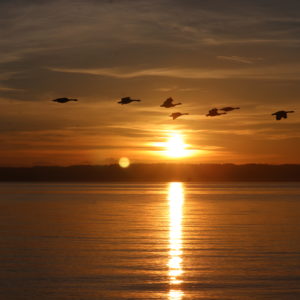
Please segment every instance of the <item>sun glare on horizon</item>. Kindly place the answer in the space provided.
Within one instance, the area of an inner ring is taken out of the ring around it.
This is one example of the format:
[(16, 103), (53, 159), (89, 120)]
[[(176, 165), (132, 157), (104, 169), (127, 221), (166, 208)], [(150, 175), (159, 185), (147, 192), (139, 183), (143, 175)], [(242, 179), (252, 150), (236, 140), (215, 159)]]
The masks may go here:
[(176, 131), (168, 131), (165, 133), (165, 137), (161, 137), (165, 139), (165, 141), (164, 142), (160, 142), (150, 143), (149, 145), (160, 148), (156, 153), (164, 157), (167, 157), (171, 159), (177, 159), (190, 157), (195, 155), (202, 150), (191, 149), (191, 145), (185, 143), (184, 136), (180, 132)]
[(187, 156), (186, 144), (185, 143), (183, 137), (179, 134), (175, 133), (171, 135), (166, 143), (166, 152), (167, 156), (175, 158), (178, 158)]

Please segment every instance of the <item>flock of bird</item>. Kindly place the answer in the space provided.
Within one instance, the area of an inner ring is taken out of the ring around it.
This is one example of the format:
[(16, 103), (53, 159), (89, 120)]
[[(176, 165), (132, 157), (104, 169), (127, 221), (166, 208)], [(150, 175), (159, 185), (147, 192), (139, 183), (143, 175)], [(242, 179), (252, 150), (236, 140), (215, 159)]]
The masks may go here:
[[(231, 111), (236, 110), (241, 108), (239, 107), (225, 107), (218, 109), (219, 108), (214, 108), (210, 109), (206, 115), (206, 116), (211, 117), (213, 117), (226, 114)], [(170, 108), (183, 104), (181, 103), (174, 103), (174, 100), (170, 97), (165, 100), (159, 107)], [(292, 113), (295, 111), (285, 111), (281, 110), (283, 111), (278, 111), (271, 114), (275, 116), (276, 116), (276, 120), (281, 120), (282, 118), (286, 119), (288, 113)], [(138, 102), (142, 101), (138, 99), (133, 99), (130, 97), (124, 97), (117, 103), (124, 105), (124, 104), (128, 104), (132, 102)], [(67, 98), (63, 97), (65, 98), (59, 98), (52, 100), (52, 101), (60, 103), (66, 103), (72, 101), (78, 101), (78, 99)], [(189, 113), (173, 112), (170, 116), (174, 120), (183, 115), (189, 115)]]

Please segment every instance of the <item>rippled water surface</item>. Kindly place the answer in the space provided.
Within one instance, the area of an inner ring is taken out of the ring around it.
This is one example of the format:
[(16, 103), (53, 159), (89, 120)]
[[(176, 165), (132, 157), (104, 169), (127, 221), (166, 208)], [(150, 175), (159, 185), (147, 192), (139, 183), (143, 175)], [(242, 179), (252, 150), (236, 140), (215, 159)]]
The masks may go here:
[(300, 299), (300, 183), (236, 183), (208, 184), (176, 183), (154, 184), (16, 184), (0, 184), (0, 300), (28, 300), (111, 299), (167, 299), (172, 300), (193, 299)]

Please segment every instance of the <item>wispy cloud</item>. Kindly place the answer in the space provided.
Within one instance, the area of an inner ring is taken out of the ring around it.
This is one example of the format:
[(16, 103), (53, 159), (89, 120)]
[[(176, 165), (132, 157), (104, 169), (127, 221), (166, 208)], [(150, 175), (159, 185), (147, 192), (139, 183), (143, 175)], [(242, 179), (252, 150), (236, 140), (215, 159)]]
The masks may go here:
[(197, 91), (201, 90), (199, 88), (191, 87), (182, 87), (172, 86), (170, 87), (164, 87), (156, 88), (155, 91), (164, 92), (178, 91), (179, 92), (190, 92)]
[(195, 79), (224, 79), (228, 78), (245, 79), (260, 79), (283, 80), (300, 80), (300, 66), (296, 64), (294, 65), (282, 65), (253, 68), (231, 69), (211, 69), (189, 68), (173, 68), (169, 67), (159, 68), (154, 68), (135, 70), (116, 68), (83, 69), (71, 68), (56, 68), (50, 67), (49, 70), (59, 72), (85, 74), (127, 79), (147, 76), (176, 78)]
[[(293, 16), (281, 16), (279, 12), (260, 12), (261, 7), (254, 5), (247, 10), (228, 10), (229, 4), (225, 12), (218, 4), (214, 9), (198, 4), (195, 0), (188, 4), (177, 2), (177, 6), (171, 1), (123, 1), (56, 1), (19, 1), (11, 4), (7, 1), (0, 1), (0, 12), (1, 22), (6, 26), (1, 26), (0, 30), (1, 62), (9, 62), (23, 58), (31, 53), (42, 52), (48, 52), (54, 49), (69, 49), (82, 43), (95, 47), (104, 48), (106, 44), (112, 45), (137, 44), (143, 45), (158, 44), (171, 46), (192, 48), (199, 45), (215, 46), (229, 44), (269, 44), (276, 43), (284, 46), (299, 45), (299, 40), (295, 35), (295, 30), (298, 20)], [(285, 28), (284, 32), (278, 31), (278, 24)], [(223, 29), (226, 22), (226, 30)]]
[(15, 72), (1, 72), (0, 75), (0, 81), (2, 80), (6, 80), (10, 78), (17, 73)]
[(21, 91), (21, 89), (11, 88), (10, 87), (0, 86), (0, 91)]
[(261, 58), (253, 58), (238, 56), (217, 56), (218, 59), (230, 61), (235, 62), (247, 64), (252, 64), (258, 61), (264, 60)]

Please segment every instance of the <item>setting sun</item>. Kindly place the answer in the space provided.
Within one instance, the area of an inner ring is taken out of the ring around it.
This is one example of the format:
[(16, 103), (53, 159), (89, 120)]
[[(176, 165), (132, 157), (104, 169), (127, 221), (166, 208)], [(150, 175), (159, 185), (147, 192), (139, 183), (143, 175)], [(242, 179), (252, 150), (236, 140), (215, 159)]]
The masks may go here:
[(174, 159), (185, 158), (193, 156), (197, 153), (199, 153), (200, 150), (191, 149), (191, 145), (190, 144), (186, 144), (184, 139), (184, 135), (177, 131), (167, 131), (165, 135), (165, 137), (160, 138), (166, 140), (163, 142), (157, 142), (149, 144), (149, 145), (161, 148), (156, 153), (163, 157), (167, 157), (171, 159)]
[(169, 137), (168, 141), (166, 143), (166, 152), (167, 156), (177, 158), (187, 156), (186, 145), (184, 142), (183, 137), (179, 134), (173, 134), (173, 135)]

